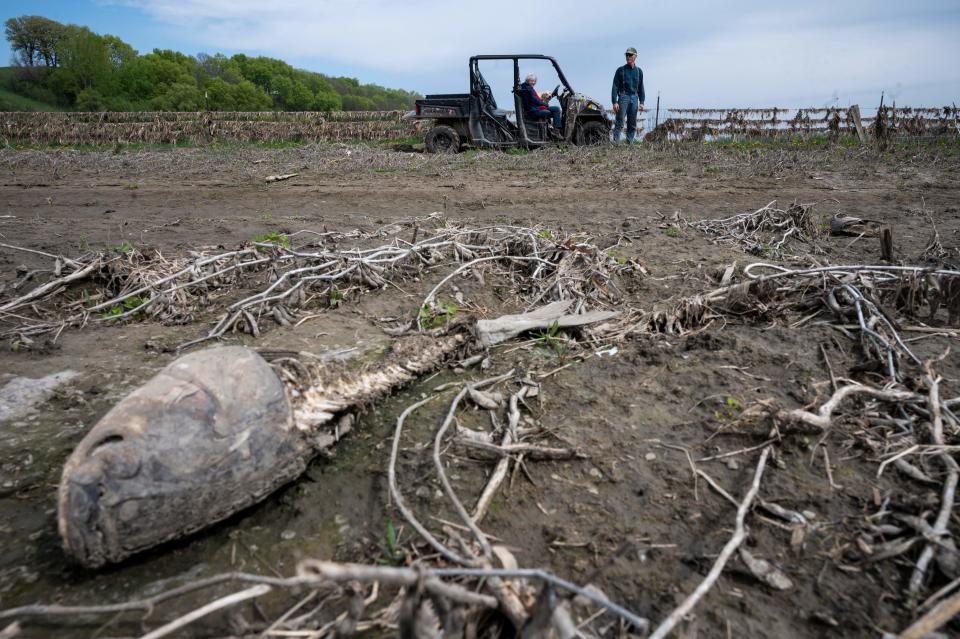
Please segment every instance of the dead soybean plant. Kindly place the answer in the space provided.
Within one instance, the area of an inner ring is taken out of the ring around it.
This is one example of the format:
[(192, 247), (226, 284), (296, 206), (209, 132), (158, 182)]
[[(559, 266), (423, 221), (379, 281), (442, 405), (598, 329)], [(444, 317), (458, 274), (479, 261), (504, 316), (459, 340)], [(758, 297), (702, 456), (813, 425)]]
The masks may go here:
[[(756, 262), (744, 268), (744, 281), (725, 285), (697, 296), (665, 301), (650, 310), (632, 309), (612, 321), (590, 327), (587, 332), (596, 339), (618, 340), (651, 333), (686, 335), (705, 329), (716, 318), (782, 318), (793, 311), (802, 317), (790, 324), (794, 329), (813, 322), (831, 326), (857, 344), (862, 369), (877, 373), (856, 379), (831, 376), (833, 394), (814, 409), (772, 409), (769, 401), (757, 407), (773, 421), (769, 440), (733, 454), (763, 450), (750, 493), (739, 503), (690, 460), (693, 471), (738, 508), (737, 527), (708, 576), (689, 597), (654, 630), (652, 637), (666, 636), (709, 590), (744, 537), (744, 517), (753, 499), (792, 530), (791, 544), (802, 544), (805, 534), (817, 527), (805, 515), (756, 497), (769, 446), (791, 432), (812, 427), (822, 438), (817, 448), (851, 416), (865, 416), (871, 428), (859, 430), (847, 444), (866, 448), (878, 462), (878, 477), (891, 465), (918, 487), (940, 486), (940, 505), (933, 520), (913, 502), (894, 503), (892, 495), (879, 502), (879, 510), (864, 519), (856, 543), (863, 564), (903, 557), (915, 557), (903, 602), (918, 613), (929, 610), (914, 626), (928, 632), (945, 623), (960, 604), (960, 593), (951, 595), (960, 585), (960, 573), (956, 543), (950, 527), (960, 468), (953, 455), (960, 446), (960, 396), (947, 398), (935, 367), (950, 351), (932, 360), (922, 360), (900, 334), (905, 330), (956, 335), (956, 331), (903, 324), (891, 318), (891, 309), (909, 318), (927, 307), (932, 320), (940, 306), (946, 306), (952, 323), (958, 298), (945, 299), (944, 291), (960, 290), (960, 271), (901, 266), (857, 265), (790, 269), (777, 265)], [(789, 588), (789, 579), (768, 563), (740, 549), (741, 558), (755, 576), (775, 588)], [(933, 567), (951, 582), (921, 603), (920, 595), (932, 578)], [(833, 485), (829, 456), (823, 454), (826, 471)]]
[[(399, 281), (420, 277), (427, 270), (452, 269), (426, 297), (411, 323), (421, 330), (438, 328), (456, 312), (452, 304), (438, 304), (439, 290), (457, 277), (471, 275), (483, 283), (484, 272), (508, 279), (519, 303), (531, 306), (557, 300), (576, 300), (575, 312), (616, 302), (622, 295), (615, 281), (619, 274), (642, 276), (646, 272), (642, 265), (600, 249), (586, 236), (561, 236), (541, 227), (501, 226), (474, 227), (450, 223), (436, 215), (403, 221), (369, 232), (299, 231), (288, 236), (274, 233), (228, 253), (193, 250), (186, 256), (168, 258), (157, 251), (145, 252), (128, 245), (108, 253), (87, 253), (74, 259), (44, 253), (54, 264), (48, 270), (25, 277), (0, 295), (1, 336), (28, 348), (38, 336), (54, 333), (54, 341), (65, 328), (145, 317), (169, 324), (187, 324), (218, 312), (219, 318), (204, 336), (180, 346), (185, 347), (239, 331), (258, 336), (265, 322), (286, 327), (302, 320), (303, 311), (337, 307), (346, 295), (396, 286)], [(48, 280), (24, 293), (19, 289), (28, 279), (41, 280)], [(258, 291), (238, 299), (238, 291), (251, 287), (251, 281)], [(349, 247), (342, 246), (347, 239), (355, 243)], [(29, 250), (7, 245), (10, 250)], [(409, 241), (400, 234), (411, 233)]]
[(857, 344), (863, 368), (876, 373), (856, 380), (832, 376), (833, 394), (814, 409), (784, 409), (774, 412), (776, 424), (811, 426), (825, 438), (852, 413), (867, 419), (871, 428), (861, 430), (856, 445), (866, 448), (879, 463), (877, 476), (893, 465), (907, 482), (926, 487), (940, 485), (940, 505), (932, 520), (912, 503), (895, 503), (896, 497), (886, 497), (863, 523), (857, 542), (864, 563), (910, 556), (913, 567), (904, 600), (912, 609), (925, 609), (950, 592), (939, 592), (920, 606), (920, 596), (930, 578), (933, 565), (955, 587), (959, 584), (958, 553), (950, 524), (960, 468), (954, 457), (960, 438), (960, 419), (955, 411), (960, 404), (960, 397), (945, 398), (942, 379), (934, 368), (950, 351), (935, 359), (921, 360), (900, 333), (916, 327), (901, 327), (883, 306), (898, 308), (903, 314), (913, 314), (921, 304), (937, 309), (936, 292), (925, 284), (933, 278), (946, 287), (960, 280), (960, 272), (880, 265), (836, 266), (792, 270), (772, 264), (750, 264), (744, 271), (747, 281), (707, 292), (702, 300), (720, 314), (726, 304), (736, 303), (740, 314), (753, 293), (763, 291), (762, 305), (779, 304), (810, 314), (802, 320), (807, 323), (823, 315), (821, 322), (834, 327)]
[(746, 253), (760, 257), (780, 258), (797, 253), (793, 248), (793, 242), (802, 243), (810, 251), (814, 253), (820, 252), (814, 241), (819, 233), (818, 222), (812, 211), (812, 206), (793, 203), (785, 209), (776, 208), (776, 200), (753, 212), (743, 213), (723, 218), (701, 220), (694, 222), (686, 222), (688, 226), (713, 237), (717, 244), (733, 243)]

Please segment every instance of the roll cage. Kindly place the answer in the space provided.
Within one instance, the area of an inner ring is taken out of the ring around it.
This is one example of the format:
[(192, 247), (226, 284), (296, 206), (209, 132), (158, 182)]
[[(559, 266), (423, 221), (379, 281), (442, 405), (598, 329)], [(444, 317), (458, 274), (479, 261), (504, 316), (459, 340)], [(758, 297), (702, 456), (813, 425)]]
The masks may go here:
[[(461, 94), (432, 94), (416, 101), (410, 117), (433, 120), (435, 124), (425, 135), (425, 146), (429, 152), (456, 152), (465, 143), (480, 147), (495, 148), (520, 147), (533, 148), (553, 143), (598, 144), (607, 139), (611, 125), (599, 102), (575, 92), (556, 60), (551, 56), (539, 54), (501, 54), (497, 55), (477, 55), (470, 57), (468, 63), (470, 92)], [(546, 119), (525, 117), (521, 92), (520, 63), (524, 59), (550, 62), (564, 91), (557, 91), (561, 114), (561, 125), (559, 130), (551, 126)], [(479, 64), (485, 61), (511, 61), (513, 74), (511, 92), (513, 96), (515, 120), (508, 117), (509, 106), (502, 110), (497, 103), (490, 85), (484, 77)]]
[[(505, 141), (513, 139), (525, 146), (536, 146), (549, 142), (545, 135), (545, 126), (535, 125), (542, 129), (532, 135), (528, 125), (535, 124), (526, 122), (520, 91), (520, 60), (549, 60), (566, 92), (565, 95), (573, 95), (573, 90), (556, 60), (551, 56), (536, 54), (505, 54), (501, 55), (473, 55), (469, 60), (471, 94), (478, 98), (479, 113), (470, 122), (471, 134), (475, 141), (492, 145), (503, 145)], [(517, 122), (515, 127), (506, 119), (506, 112), (498, 108), (490, 86), (482, 75), (479, 63), (486, 60), (509, 60), (513, 62), (513, 84), (510, 91), (514, 96), (514, 110)], [(561, 102), (564, 124), (568, 114), (565, 106)]]

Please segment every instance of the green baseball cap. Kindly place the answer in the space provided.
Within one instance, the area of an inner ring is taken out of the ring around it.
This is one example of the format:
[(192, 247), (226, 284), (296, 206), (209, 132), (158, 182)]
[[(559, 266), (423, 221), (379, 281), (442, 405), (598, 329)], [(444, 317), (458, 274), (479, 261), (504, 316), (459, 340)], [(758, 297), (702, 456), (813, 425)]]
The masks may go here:
[(628, 49), (627, 47), (625, 54), (628, 55), (635, 55), (637, 54), (637, 50), (633, 47), (629, 47)]

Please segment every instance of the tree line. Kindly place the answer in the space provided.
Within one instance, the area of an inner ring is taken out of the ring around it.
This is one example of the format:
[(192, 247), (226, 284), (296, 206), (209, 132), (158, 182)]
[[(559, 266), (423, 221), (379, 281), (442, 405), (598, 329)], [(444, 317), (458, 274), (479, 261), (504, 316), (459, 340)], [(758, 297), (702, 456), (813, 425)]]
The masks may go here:
[(26, 97), (60, 107), (82, 111), (263, 111), (272, 109), (290, 111), (383, 110), (408, 109), (420, 94), (358, 82), (355, 78), (336, 77), (294, 68), (282, 60), (266, 57), (233, 56), (200, 54), (193, 56), (170, 50), (157, 49), (142, 55), (117, 36), (96, 34), (85, 26), (65, 24), (40, 16), (20, 16), (5, 21), (5, 34), (14, 53), (14, 67), (6, 79), (8, 90)]

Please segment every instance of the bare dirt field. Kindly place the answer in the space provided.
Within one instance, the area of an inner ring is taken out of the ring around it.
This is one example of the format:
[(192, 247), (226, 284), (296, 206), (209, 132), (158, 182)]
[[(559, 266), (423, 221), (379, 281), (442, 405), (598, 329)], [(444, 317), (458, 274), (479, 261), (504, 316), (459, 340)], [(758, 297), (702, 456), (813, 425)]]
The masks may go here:
[[(655, 321), (650, 314), (747, 278), (742, 268), (758, 261), (788, 268), (882, 264), (878, 227), (892, 230), (894, 263), (956, 270), (960, 264), (960, 146), (906, 143), (881, 153), (872, 147), (687, 144), (428, 156), (379, 146), (324, 144), (275, 149), (246, 146), (134, 151), (0, 150), (0, 307), (54, 277), (55, 256), (185, 258), (193, 251), (233, 251), (260, 237), (310, 241), (300, 230), (336, 234), (338, 249), (411, 241), (446, 228), (525, 228), (547, 243), (585, 242), (621, 268), (617, 297), (597, 304), (639, 319), (631, 330), (526, 335), (490, 349), (489, 368), (451, 364), (363, 410), (357, 424), (331, 456), (315, 459), (301, 478), (215, 527), (100, 570), (81, 569), (62, 551), (56, 525), (56, 492), (65, 460), (87, 431), (119, 400), (177, 357), (175, 347), (208, 334), (224, 311), (215, 293), (175, 321), (141, 315), (110, 322), (94, 312), (85, 323), (24, 335), (17, 330), (68, 316), (111, 285), (80, 281), (51, 297), (0, 314), (0, 383), (70, 371), (77, 374), (36, 406), (0, 420), (0, 611), (30, 604), (104, 604), (141, 599), (193, 580), (233, 570), (288, 577), (302, 558), (397, 564), (439, 560), (399, 515), (389, 496), (386, 470), (394, 424), (401, 411), (444, 384), (478, 380), (509, 371), (539, 383), (539, 395), (523, 407), (523, 423), (539, 433), (530, 443), (579, 451), (583, 459), (523, 461), (499, 490), (481, 527), (525, 566), (542, 568), (579, 585), (595, 584), (607, 597), (656, 625), (704, 580), (735, 528), (738, 507), (709, 485), (701, 470), (740, 503), (751, 486), (762, 454), (766, 463), (757, 498), (746, 516), (745, 550), (771, 564), (793, 583), (784, 591), (761, 581), (739, 552), (672, 637), (873, 637), (901, 631), (936, 603), (927, 599), (959, 577), (952, 531), (960, 530), (949, 485), (959, 425), (951, 417), (960, 388), (959, 328), (949, 326), (949, 280), (942, 279), (942, 307), (929, 319), (929, 287), (916, 309), (876, 293), (876, 301), (905, 342), (897, 353), (897, 386), (927, 396), (926, 371), (903, 353), (934, 363), (945, 408), (941, 445), (906, 457), (920, 476), (886, 461), (911, 445), (928, 446), (933, 419), (862, 397), (847, 398), (824, 429), (789, 420), (784, 411), (801, 408), (814, 412), (848, 379), (882, 388), (889, 380), (889, 362), (866, 347), (855, 315), (830, 312), (827, 277), (791, 291), (767, 291), (741, 303), (709, 304), (698, 320)], [(416, 317), (428, 292), (454, 269), (449, 264), (423, 268), (377, 288), (355, 286), (302, 301), (288, 325), (261, 318), (258, 335), (228, 331), (221, 341), (271, 351), (322, 353), (347, 348), (366, 362), (390, 345), (392, 329)], [(438, 535), (467, 535), (441, 491), (430, 456), (433, 436), (453, 396), (449, 390), (412, 417), (401, 441), (398, 482), (423, 523)], [(22, 636), (134, 637), (230, 591), (221, 586), (158, 605), (145, 621), (142, 613), (19, 617)], [(516, 277), (492, 266), (483, 277), (457, 276), (442, 294), (463, 321), (525, 311), (534, 299), (516, 290)], [(756, 211), (775, 201), (770, 211), (804, 205), (806, 230), (782, 241), (739, 244), (698, 230), (697, 223)], [(279, 589), (256, 601), (205, 617), (183, 636), (257, 636), (308, 593)], [(449, 475), (465, 502), (474, 503), (496, 461), (453, 446), (445, 450)], [(615, 615), (575, 604), (573, 613), (588, 634), (614, 637), (623, 630)], [(311, 636), (344, 607), (332, 593), (328, 606), (271, 636)], [(464, 427), (489, 429), (488, 412), (464, 403), (457, 418)], [(261, 289), (253, 276), (232, 282), (231, 301)], [(834, 216), (870, 220), (844, 233), (830, 233)], [(910, 595), (917, 564), (928, 546), (936, 554)], [(932, 531), (946, 499), (945, 526)], [(291, 178), (266, 184), (265, 176), (286, 174)], [(370, 612), (392, 602), (383, 593)], [(960, 633), (957, 621), (942, 632)]]

